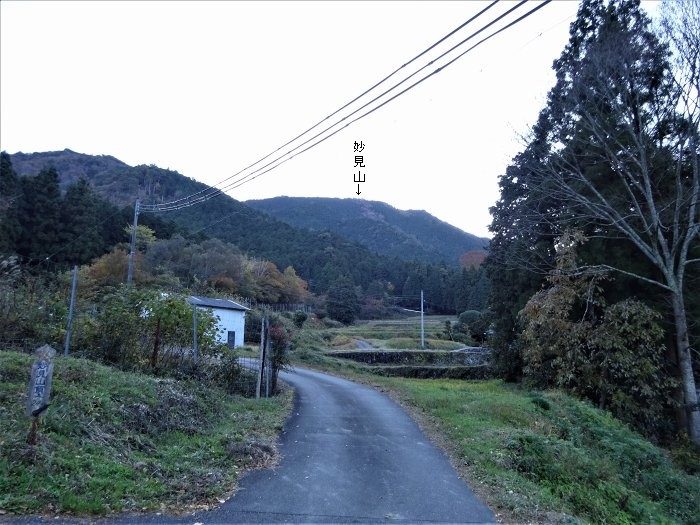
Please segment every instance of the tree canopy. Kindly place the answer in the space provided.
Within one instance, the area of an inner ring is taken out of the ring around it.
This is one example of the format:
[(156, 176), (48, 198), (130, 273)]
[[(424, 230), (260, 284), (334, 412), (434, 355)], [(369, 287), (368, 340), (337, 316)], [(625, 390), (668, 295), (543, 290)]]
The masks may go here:
[[(636, 0), (584, 0), (571, 27), (569, 42), (554, 66), (557, 81), (522, 153), (517, 156), (500, 180), (501, 198), (492, 210), (494, 239), (487, 267), (493, 282), (492, 307), (498, 315), (497, 363), (502, 373), (513, 379), (523, 374), (523, 347), (533, 343), (522, 338), (517, 314), (545, 282), (545, 276), (554, 269), (558, 242), (567, 231), (579, 231), (591, 241), (579, 251), (577, 263), (566, 271), (594, 278), (611, 273), (620, 284), (603, 285), (608, 297), (635, 295), (664, 312), (674, 342), (672, 356), (666, 364), (680, 379), (687, 430), (695, 441), (700, 441), (700, 423), (687, 313), (697, 300), (688, 296), (688, 276), (698, 262), (700, 180), (698, 157), (698, 48), (688, 54), (693, 60), (672, 61), (674, 56), (653, 28)], [(673, 35), (680, 20), (667, 19), (668, 34)]]

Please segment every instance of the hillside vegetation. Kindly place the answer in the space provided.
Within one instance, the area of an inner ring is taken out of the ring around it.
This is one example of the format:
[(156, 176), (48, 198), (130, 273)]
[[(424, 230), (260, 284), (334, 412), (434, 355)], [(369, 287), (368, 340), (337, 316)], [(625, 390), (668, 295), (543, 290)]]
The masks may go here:
[(488, 245), (489, 239), (476, 237), (438, 219), (425, 211), (419, 210), (401, 211), (385, 203), (358, 199), (343, 199), (300, 197), (277, 197), (263, 200), (248, 200), (246, 204), (291, 225), (318, 231), (331, 231), (360, 244), (379, 254), (401, 258), (409, 256), (421, 261), (434, 263), (444, 261), (452, 265), (459, 265), (459, 257), (470, 251), (484, 251)]
[[(368, 383), (388, 393), (409, 409), (431, 436), (446, 449), (456, 467), (482, 500), (506, 523), (581, 524), (696, 524), (700, 511), (700, 452), (685, 437), (666, 449), (655, 445), (607, 412), (558, 390), (535, 390), (497, 380), (414, 379), (387, 377), (370, 373), (372, 368), (348, 359), (339, 359), (337, 351), (354, 348), (354, 354), (365, 352), (372, 358), (379, 350), (375, 347), (365, 350), (358, 348), (358, 341), (370, 341), (378, 346), (403, 332), (408, 336), (414, 335), (420, 323), (415, 318), (406, 320), (402, 327), (380, 323), (367, 323), (353, 327), (328, 329), (308, 323), (294, 338), (293, 362)], [(426, 318), (430, 340), (439, 334), (435, 320)], [(413, 349), (418, 348), (419, 340), (412, 339)]]
[(120, 371), (88, 360), (56, 357), (50, 406), (41, 422), (38, 444), (33, 447), (25, 443), (31, 419), (23, 414), (31, 355), (0, 350), (0, 511), (22, 514), (39, 513), (106, 514), (127, 511), (182, 511), (216, 504), (231, 494), (241, 473), (250, 468), (271, 465), (276, 459), (275, 440), (291, 405), (291, 392), (268, 400), (247, 399), (195, 381), (182, 381)]
[(695, 524), (700, 513), (700, 482), (698, 454), (689, 447), (677, 450), (678, 455), (692, 459), (687, 472), (675, 465), (668, 452), (654, 445), (605, 412), (558, 391), (537, 392), (494, 381), (379, 379), (380, 384), (398, 393), (402, 400), (438, 421), (439, 430), (446, 435), (462, 468), (479, 495), (508, 521), (520, 522), (567, 523), (651, 524), (672, 523)]
[[(213, 237), (233, 246), (247, 257), (269, 261), (281, 271), (289, 267), (308, 284), (311, 293), (325, 294), (342, 280), (351, 290), (351, 317), (355, 318), (362, 308), (364, 316), (382, 315), (395, 304), (414, 308), (418, 306), (421, 289), (425, 290), (429, 307), (437, 312), (458, 313), (468, 309), (483, 309), (489, 286), (483, 270), (475, 268), (462, 271), (455, 256), (450, 264), (421, 261), (410, 249), (394, 257), (379, 254), (367, 247), (371, 229), (363, 242), (357, 242), (331, 231), (312, 231), (291, 226), (226, 195), (221, 194), (200, 204), (162, 213), (141, 213), (138, 222), (151, 228), (158, 239), (170, 240), (175, 234), (197, 243)], [(207, 186), (173, 171), (152, 166), (129, 166), (109, 156), (91, 156), (65, 150), (60, 152), (3, 154), (0, 176), (7, 182), (0, 186), (0, 217), (6, 216), (0, 223), (0, 253), (17, 254), (31, 264), (46, 261), (60, 264), (64, 270), (73, 262), (86, 263), (101, 255), (117, 242), (129, 239), (123, 231), (133, 221), (133, 207), (137, 197), (145, 204), (155, 204), (180, 198), (205, 190)], [(414, 224), (410, 221), (403, 226), (405, 236), (441, 238), (448, 231), (462, 240), (469, 235), (429, 217)], [(226, 293), (241, 293), (246, 287), (239, 276), (224, 272), (218, 282), (230, 281)], [(198, 266), (179, 262), (179, 266), (192, 269)], [(42, 221), (29, 221), (29, 217), (40, 217)]]

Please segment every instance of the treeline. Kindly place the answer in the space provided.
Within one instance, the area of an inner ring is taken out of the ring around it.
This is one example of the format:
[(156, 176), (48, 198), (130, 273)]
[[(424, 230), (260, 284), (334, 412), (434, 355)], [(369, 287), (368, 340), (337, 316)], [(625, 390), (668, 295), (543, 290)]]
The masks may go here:
[(424, 289), (427, 301), (436, 313), (457, 314), (467, 309), (483, 310), (488, 293), (488, 280), (483, 270), (464, 271), (459, 267), (443, 263), (429, 263), (379, 255), (361, 245), (328, 231), (321, 232), (295, 228), (229, 198), (215, 197), (206, 202), (206, 213), (199, 207), (193, 206), (172, 212), (171, 219), (179, 224), (186, 224), (194, 230), (206, 228), (207, 234), (236, 245), (243, 251), (274, 262), (279, 268), (293, 267), (308, 283), (310, 291), (318, 295), (326, 295), (339, 279), (351, 281), (361, 302), (379, 297), (396, 298), (381, 304), (395, 304), (398, 299), (402, 306), (414, 308), (419, 306), (420, 288)]
[[(281, 272), (273, 262), (247, 257), (235, 246), (216, 239), (207, 239), (200, 242), (184, 238), (178, 233), (167, 239), (156, 239), (148, 227), (138, 226), (137, 231), (137, 249), (134, 266), (134, 281), (138, 286), (155, 287), (180, 292), (188, 290), (194, 293), (219, 296), (236, 297), (263, 303), (302, 303), (309, 299), (306, 282), (298, 276), (291, 266)], [(128, 262), (129, 253), (127, 245), (117, 245), (114, 249), (84, 268), (87, 285), (96, 287), (117, 286), (123, 282), (123, 274)]]
[[(17, 255), (29, 266), (43, 265), (43, 268), (60, 269), (72, 264), (85, 264), (106, 253), (115, 245), (130, 239), (123, 229), (133, 221), (133, 208), (119, 208), (97, 194), (84, 178), (68, 186), (64, 194), (60, 191), (58, 173), (54, 167), (46, 167), (33, 176), (18, 177), (7, 152), (1, 152), (0, 157), (0, 253)], [(177, 232), (187, 233), (175, 223), (145, 213), (140, 219), (140, 223), (150, 227), (157, 238), (167, 238)]]
[[(59, 175), (53, 167), (44, 168), (35, 176), (16, 176), (9, 155), (0, 153), (0, 253), (7, 257), (16, 256), (13, 266), (25, 268), (35, 275), (64, 270), (75, 264), (81, 265), (81, 286), (89, 295), (96, 296), (102, 291), (118, 287), (126, 278), (133, 207), (118, 208), (95, 193), (88, 182), (83, 178), (69, 185), (62, 196), (59, 185)], [(134, 281), (145, 286), (157, 286), (174, 291), (188, 290), (194, 293), (214, 293), (236, 295), (262, 302), (301, 302), (307, 298), (306, 284), (290, 266), (282, 272), (271, 262), (245, 256), (237, 247), (215, 239), (190, 235), (183, 227), (150, 214), (140, 214), (137, 232), (137, 249)]]
[[(338, 293), (339, 282), (353, 290), (349, 296), (342, 289), (340, 295), (350, 302), (351, 316), (339, 315), (347, 322), (357, 318), (384, 317), (399, 308), (416, 309), (420, 308), (420, 291), (424, 291), (426, 310), (433, 313), (458, 314), (466, 310), (484, 310), (490, 284), (483, 269), (465, 269), (444, 264), (406, 261), (379, 255), (329, 232), (316, 233), (293, 228), (231, 199), (218, 197), (206, 202), (206, 210), (196, 206), (173, 213), (167, 219), (148, 213), (140, 213), (134, 279), (137, 284), (178, 291), (189, 290), (194, 293), (233, 296), (265, 303), (297, 303)], [(118, 208), (99, 195), (85, 179), (79, 178), (60, 192), (60, 174), (52, 167), (43, 168), (36, 176), (16, 176), (9, 154), (2, 152), (0, 210), (2, 220), (0, 235), (0, 254), (17, 255), (23, 266), (35, 272), (67, 270), (74, 264), (81, 265), (81, 285), (95, 296), (102, 287), (118, 287), (126, 278), (133, 207)], [(134, 171), (151, 190), (165, 187), (179, 192), (175, 179), (180, 175), (153, 167), (140, 167)], [(323, 301), (313, 300), (322, 311)], [(75, 153), (70, 159), (75, 170)]]
[(538, 388), (561, 387), (587, 398), (651, 436), (664, 439), (682, 429), (700, 444), (700, 415), (697, 396), (697, 350), (700, 339), (700, 181), (698, 152), (700, 115), (697, 101), (700, 70), (700, 2), (668, 2), (662, 7), (664, 31), (657, 34), (636, 0), (584, 0), (571, 27), (570, 40), (554, 67), (558, 79), (523, 151), (517, 155), (500, 180), (501, 197), (492, 211), (494, 236), (486, 266), (492, 285), (490, 304), (495, 328), (494, 363), (497, 373), (510, 380), (523, 380)]

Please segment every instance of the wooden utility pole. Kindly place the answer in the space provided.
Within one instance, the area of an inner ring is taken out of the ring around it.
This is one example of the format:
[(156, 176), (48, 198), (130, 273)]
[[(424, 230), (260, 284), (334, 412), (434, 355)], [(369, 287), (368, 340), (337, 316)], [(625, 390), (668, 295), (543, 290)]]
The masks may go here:
[(64, 352), (64, 356), (68, 356), (69, 352), (69, 344), (71, 335), (73, 314), (75, 298), (76, 293), (77, 281), (78, 265), (74, 265), (72, 283), (71, 297), (70, 302), (68, 319), (67, 324), (65, 341)]
[(197, 308), (196, 304), (193, 304), (193, 356), (196, 361), (198, 356), (197, 339), (198, 324), (197, 317)]
[(137, 228), (140, 203), (139, 199), (137, 197), (134, 210), (134, 218), (132, 230), (130, 251), (128, 271), (127, 279), (127, 283), (129, 286), (132, 282), (135, 251), (136, 237), (136, 232)]
[(259, 368), (257, 372), (256, 393), (256, 398), (259, 399), (261, 395), (262, 379), (265, 368), (266, 350), (268, 343), (268, 329), (267, 318), (263, 316), (261, 322), (260, 349)]
[(424, 342), (424, 317), (423, 294), (423, 290), (421, 290), (421, 307), (420, 311), (421, 315), (421, 349), (425, 349)]

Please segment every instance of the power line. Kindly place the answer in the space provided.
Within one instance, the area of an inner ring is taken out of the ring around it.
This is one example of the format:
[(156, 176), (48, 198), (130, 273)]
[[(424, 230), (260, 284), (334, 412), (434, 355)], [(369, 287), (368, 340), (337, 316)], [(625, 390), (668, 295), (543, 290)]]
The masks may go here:
[(214, 185), (194, 193), (186, 197), (181, 198), (164, 204), (172, 204), (187, 200), (195, 196), (205, 192), (237, 176), (268, 158), (308, 133), (358, 100), (385, 82), (400, 71), (427, 53), (497, 4), (499, 0), (494, 0), (493, 2), (456, 28), (407, 62), (400, 66), (388, 75), (326, 117), (265, 156), (234, 174), (220, 181)]
[[(284, 155), (237, 181), (234, 181), (223, 188), (217, 190), (218, 193), (194, 201), (186, 206), (188, 206), (198, 203), (223, 193), (225, 191), (236, 188), (255, 179), (301, 154), (330, 138), (349, 126), (374, 112), (395, 99), (409, 91), (424, 81), (440, 72), (460, 58), (486, 41), (523, 20), (553, 0), (545, 0), (545, 1), (510, 23), (481, 40), (471, 47), (454, 58), (444, 65), (439, 67), (430, 73), (395, 95), (331, 133), (320, 139), (309, 146), (263, 171), (264, 168), (283, 158)], [(288, 154), (292, 152), (322, 134), (323, 132), (309, 139), (286, 154)], [(524, 0), (516, 6), (500, 17), (501, 18), (526, 2), (528, 0)], [(472, 35), (450, 50), (451, 51), (463, 43), (469, 40), (474, 35)], [(387, 93), (405, 81), (405, 80), (388, 90), (379, 97)], [(368, 105), (368, 103), (361, 108), (350, 114), (353, 115)], [(338, 124), (336, 124), (323, 131), (327, 131)], [(169, 211), (169, 209), (164, 209), (161, 211)], [(491, 22), (487, 27), (494, 23)], [(377, 100), (378, 96), (372, 102)]]
[[(209, 187), (186, 197), (166, 203), (144, 206), (146, 211), (170, 211), (193, 205), (219, 195), (228, 190), (233, 189), (268, 172), (300, 154), (323, 142), (351, 124), (367, 116), (396, 98), (447, 67), (479, 45), (526, 18), (552, 0), (547, 0), (509, 24), (496, 31), (442, 66), (432, 72), (399, 93), (369, 111), (354, 119), (335, 131), (318, 140), (309, 146), (294, 154), (295, 151), (317, 138), (376, 101), (440, 59), (453, 51), (527, 2), (523, 0), (515, 6), (463, 40), (403, 80), (351, 113), (299, 145), (254, 171), (240, 178), (233, 180), (222, 188)], [(421, 56), (487, 10), (485, 9), (476, 15), (436, 43), (418, 56)], [(223, 181), (233, 179), (251, 167), (263, 161), (284, 147), (284, 145), (253, 164)], [(392, 76), (406, 65), (406, 63), (384, 79), (355, 99), (351, 103), (357, 100)], [(326, 120), (327, 118), (286, 144), (289, 144)], [(419, 58), (414, 57), (408, 64)], [(348, 107), (349, 103), (342, 107)]]
[[(142, 211), (149, 212), (171, 211), (191, 206), (222, 194), (226, 191), (236, 188), (255, 179), (325, 141), (357, 121), (371, 114), (426, 80), (440, 72), (483, 43), (525, 19), (552, 1), (546, 0), (524, 14), (492, 33), (447, 62), (388, 99), (348, 122), (328, 135), (324, 134), (377, 101), (438, 61), (457, 49), (525, 4), (528, 0), (523, 0), (429, 62), (371, 100), (352, 112), (282, 155), (254, 171), (240, 178), (235, 178), (247, 170), (260, 163), (307, 134), (386, 82), (398, 73), (492, 8), (499, 0), (493, 2), (443, 37), (366, 90), (314, 125), (259, 160), (233, 175), (222, 180), (216, 185), (232, 180), (221, 188), (211, 186), (180, 199), (160, 204), (142, 205)], [(85, 232), (45, 258), (35, 258), (34, 261), (46, 262), (71, 246), (90, 232)], [(239, 212), (234, 212), (223, 217), (215, 222), (196, 231), (192, 235), (199, 233)], [(118, 210), (98, 223), (101, 224), (119, 214), (122, 210)], [(320, 137), (322, 137), (300, 151), (296, 151)]]
[[(349, 122), (344, 126), (311, 145), (259, 174), (260, 171), (302, 147), (368, 106), (395, 89), (434, 63), (470, 40), (527, 2), (527, 0), (522, 0), (521, 2), (460, 42), (445, 52), (382, 93), (344, 117), (339, 121), (313, 136), (275, 160), (252, 172), (238, 181), (234, 181), (220, 190), (222, 192), (229, 189), (233, 189), (269, 171), (330, 138), (353, 123), (370, 114), (392, 100), (396, 98), (432, 75), (428, 75), (397, 95), (391, 98), (365, 114)], [(440, 72), (441, 67), (433, 73)]]
[[(266, 170), (259, 173), (258, 172), (271, 163), (239, 180), (234, 182), (218, 191), (222, 193), (227, 190), (233, 189), (266, 173), (286, 162), (305, 152), (335, 135), (352, 124), (372, 113), (415, 87), (432, 76), (440, 72), (477, 46), (527, 17), (551, 1), (551, 0), (546, 1), (524, 15), (497, 31), (493, 33), (442, 66), (438, 68), (397, 94), (356, 118), (352, 120), (340, 128), (307, 147)], [(416, 72), (397, 84), (357, 110), (342, 119), (341, 121), (365, 108), (371, 103), (391, 91), (416, 74)], [(494, 23), (494, 20), (486, 26), (461, 42), (439, 57), (438, 59), (443, 57), (448, 53), (465, 43), (479, 33)], [(495, 21), (499, 20), (528, 1), (524, 0)], [(290, 153), (321, 135), (323, 132), (309, 139), (289, 152)], [(435, 62), (432, 61), (417, 72), (419, 72)], [(326, 132), (339, 123), (337, 123), (323, 131)]]

